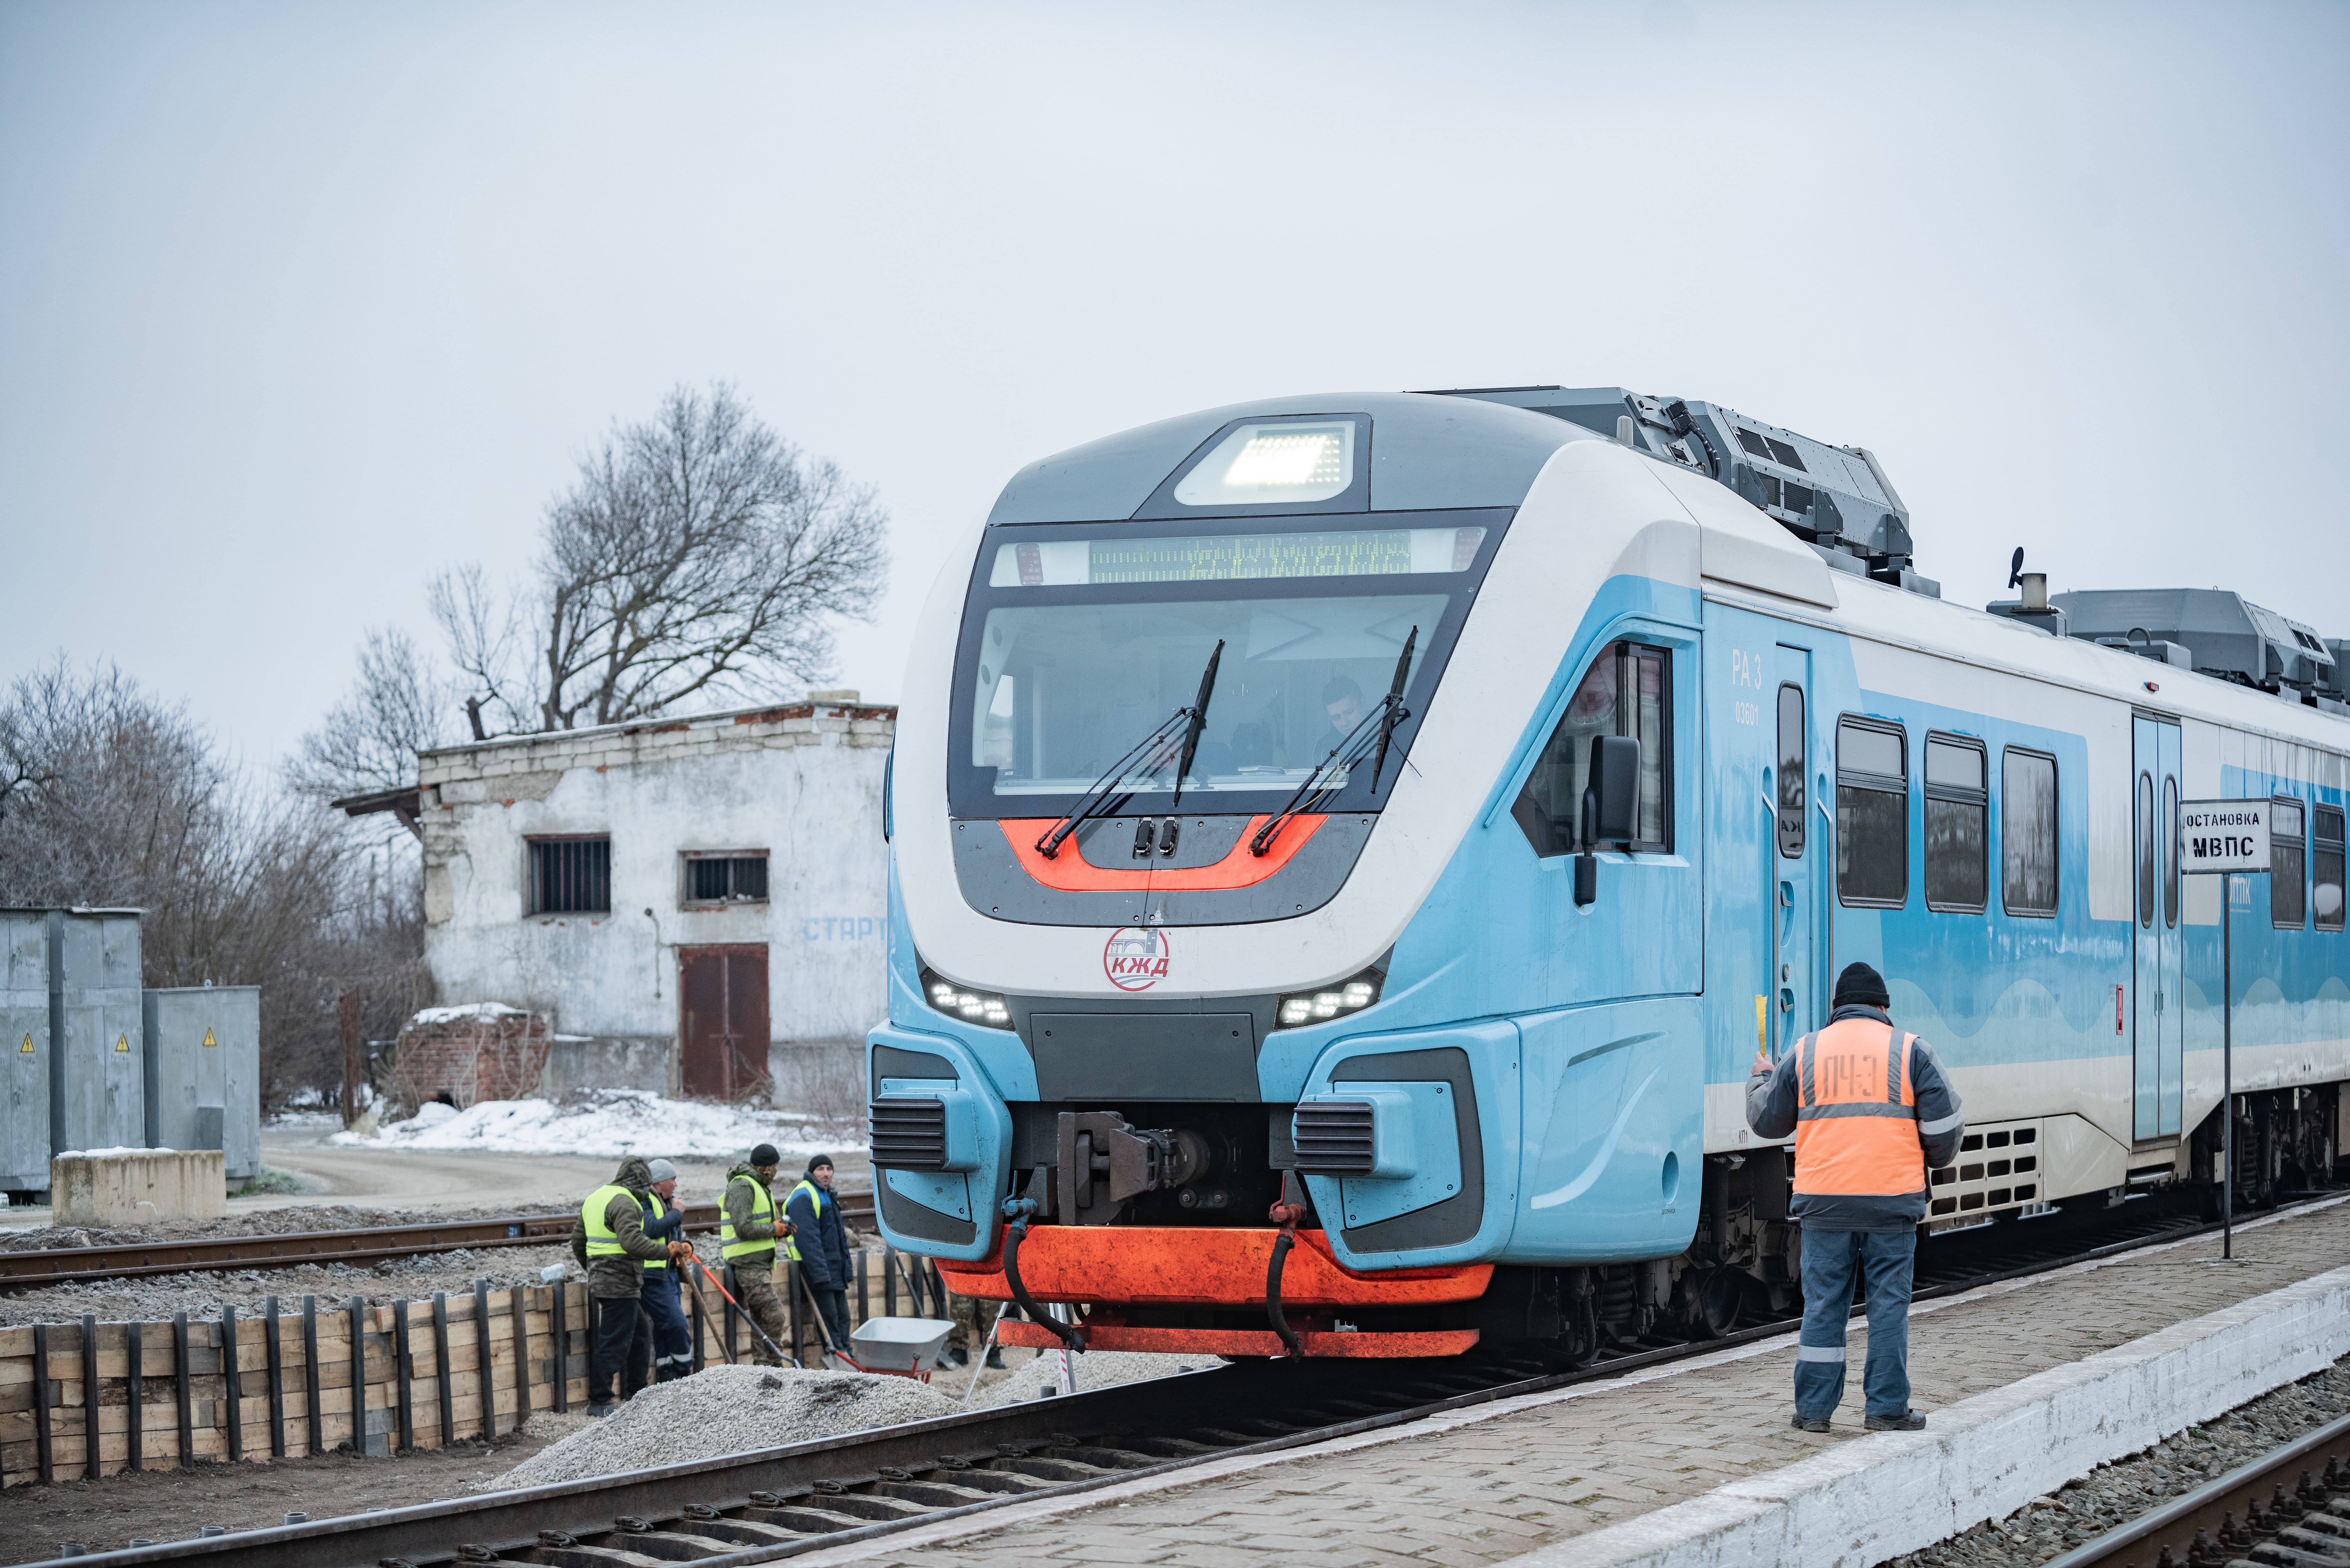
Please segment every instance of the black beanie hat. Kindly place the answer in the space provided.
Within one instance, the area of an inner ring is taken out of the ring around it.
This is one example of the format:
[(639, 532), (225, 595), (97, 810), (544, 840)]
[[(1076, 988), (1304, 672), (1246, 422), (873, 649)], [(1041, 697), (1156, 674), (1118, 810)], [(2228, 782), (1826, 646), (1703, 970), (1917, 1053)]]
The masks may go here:
[(809, 1160), (806, 1169), (811, 1178), (816, 1170), (820, 1168), (834, 1168), (834, 1161), (828, 1154), (817, 1154)]
[(1855, 962), (1846, 968), (1837, 980), (1833, 995), (1833, 1006), (1865, 1005), (1882, 1009), (1889, 1006), (1889, 996), (1883, 980), (1877, 971), (1864, 962)]
[(773, 1144), (762, 1143), (750, 1151), (748, 1162), (754, 1167), (772, 1167), (780, 1163), (780, 1153)]

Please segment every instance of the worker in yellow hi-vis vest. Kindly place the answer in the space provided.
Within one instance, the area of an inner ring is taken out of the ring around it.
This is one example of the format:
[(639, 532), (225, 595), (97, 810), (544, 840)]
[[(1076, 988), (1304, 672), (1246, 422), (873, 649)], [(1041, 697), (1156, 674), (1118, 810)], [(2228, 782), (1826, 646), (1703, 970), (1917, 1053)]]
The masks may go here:
[(646, 1234), (643, 1222), (653, 1181), (650, 1166), (644, 1158), (630, 1155), (620, 1161), (612, 1182), (591, 1191), (584, 1200), (571, 1237), (573, 1254), (588, 1271), (590, 1324), (588, 1415), (601, 1417), (617, 1408), (612, 1391), (617, 1373), (620, 1400), (629, 1398), (645, 1386), (651, 1353), (651, 1326), (640, 1303), (645, 1262), (669, 1257), (667, 1244)]
[(781, 1162), (778, 1149), (764, 1142), (751, 1150), (748, 1160), (730, 1168), (722, 1204), (721, 1251), (723, 1262), (732, 1272), (734, 1294), (761, 1333), (753, 1334), (752, 1355), (759, 1365), (781, 1365), (781, 1357), (770, 1345), (781, 1345), (788, 1336), (786, 1312), (776, 1292), (775, 1274), (778, 1241), (788, 1234), (791, 1227), (779, 1217), (771, 1188)]

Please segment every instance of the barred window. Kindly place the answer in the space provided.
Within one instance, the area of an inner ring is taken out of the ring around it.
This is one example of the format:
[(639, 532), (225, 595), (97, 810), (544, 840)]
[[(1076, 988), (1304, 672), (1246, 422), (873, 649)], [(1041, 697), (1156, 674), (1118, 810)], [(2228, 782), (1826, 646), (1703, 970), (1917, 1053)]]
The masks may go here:
[(1926, 749), (1924, 824), (1924, 867), (1926, 904), (1934, 910), (1977, 913), (1986, 909), (1988, 821), (1987, 753), (1981, 742), (1960, 737), (1929, 734)]
[(2044, 753), (2011, 748), (2003, 752), (2002, 804), (2004, 909), (2009, 915), (2051, 918), (2057, 912), (2059, 898), (2058, 770), (2055, 758)]
[(684, 856), (684, 902), (689, 906), (721, 906), (729, 904), (764, 902), (768, 898), (768, 852), (762, 851), (689, 852)]
[(2316, 806), (2314, 813), (2314, 908), (2317, 928), (2324, 930), (2342, 931), (2345, 928), (2345, 812), (2339, 807)]
[(608, 913), (610, 909), (610, 842), (608, 836), (535, 838), (528, 840), (533, 913)]
[(1845, 716), (1837, 726), (1836, 828), (1837, 892), (1844, 905), (1901, 908), (1907, 900), (1908, 783), (1906, 758), (1906, 732), (1898, 724)]

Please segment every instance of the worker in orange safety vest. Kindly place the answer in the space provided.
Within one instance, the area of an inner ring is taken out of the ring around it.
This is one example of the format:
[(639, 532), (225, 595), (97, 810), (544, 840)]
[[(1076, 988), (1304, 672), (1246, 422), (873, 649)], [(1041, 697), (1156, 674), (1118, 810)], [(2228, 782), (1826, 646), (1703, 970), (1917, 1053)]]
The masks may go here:
[(1754, 1133), (1766, 1139), (1795, 1139), (1792, 1215), (1801, 1226), (1801, 1270), (1804, 1311), (1794, 1375), (1796, 1429), (1823, 1433), (1844, 1394), (1847, 1325), (1856, 1272), (1865, 1278), (1868, 1331), (1864, 1378), (1865, 1424), (1869, 1430), (1918, 1430), (1927, 1417), (1908, 1407), (1908, 1327), (1918, 1227), (1928, 1210), (1928, 1169), (1953, 1160), (1965, 1130), (1960, 1101), (1927, 1042), (1893, 1027), (1886, 982), (1867, 963), (1853, 963), (1837, 978), (1827, 1027), (1799, 1041), (1774, 1064), (1759, 1054), (1747, 1088), (1747, 1119)]

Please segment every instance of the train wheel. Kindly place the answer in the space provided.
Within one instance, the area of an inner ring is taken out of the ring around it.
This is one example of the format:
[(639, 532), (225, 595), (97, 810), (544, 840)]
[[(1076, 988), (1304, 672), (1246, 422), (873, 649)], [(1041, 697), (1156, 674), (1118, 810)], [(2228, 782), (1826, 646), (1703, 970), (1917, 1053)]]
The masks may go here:
[(1746, 1294), (1747, 1276), (1735, 1267), (1722, 1266), (1709, 1272), (1699, 1288), (1696, 1298), (1698, 1325), (1707, 1337), (1719, 1338), (1733, 1331), (1741, 1318)]

